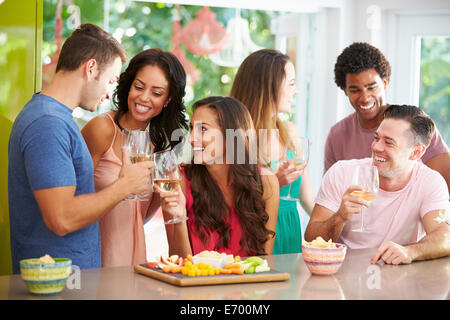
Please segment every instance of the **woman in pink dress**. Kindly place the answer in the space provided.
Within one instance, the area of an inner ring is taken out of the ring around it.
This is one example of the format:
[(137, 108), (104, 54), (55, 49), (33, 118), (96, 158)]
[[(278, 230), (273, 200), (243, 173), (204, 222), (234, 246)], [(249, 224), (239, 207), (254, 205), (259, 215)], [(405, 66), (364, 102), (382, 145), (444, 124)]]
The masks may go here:
[(257, 166), (257, 157), (250, 157), (249, 149), (255, 141), (253, 122), (247, 108), (237, 100), (229, 97), (209, 97), (196, 102), (193, 107), (194, 112), (191, 121), (190, 142), (194, 152), (192, 164), (185, 165), (182, 169), (183, 175), (180, 186), (176, 192), (163, 192), (156, 185), (154, 190), (160, 194), (163, 213), (166, 220), (173, 216), (188, 217), (188, 220), (176, 224), (166, 225), (170, 253), (185, 256), (198, 253), (204, 250), (212, 250), (242, 256), (271, 254), (273, 249), (279, 199), (279, 187), (277, 177), (268, 170)]
[[(179, 141), (170, 141), (173, 131), (181, 128), (187, 130), (188, 126), (185, 116), (185, 107), (182, 101), (185, 93), (186, 74), (181, 64), (173, 54), (157, 49), (149, 49), (140, 53), (130, 60), (128, 67), (121, 75), (114, 93), (113, 100), (116, 110), (99, 115), (86, 124), (82, 130), (83, 135), (92, 157), (94, 165), (94, 179), (96, 191), (103, 189), (117, 179), (120, 174), (121, 162), (122, 129), (148, 129), (154, 151), (159, 151), (171, 148)], [(99, 220), (100, 226), (102, 258), (102, 266), (119, 266), (146, 263), (146, 250), (144, 230), (144, 222), (152, 216), (159, 208), (159, 198), (150, 196), (149, 201), (124, 200), (114, 207)]]

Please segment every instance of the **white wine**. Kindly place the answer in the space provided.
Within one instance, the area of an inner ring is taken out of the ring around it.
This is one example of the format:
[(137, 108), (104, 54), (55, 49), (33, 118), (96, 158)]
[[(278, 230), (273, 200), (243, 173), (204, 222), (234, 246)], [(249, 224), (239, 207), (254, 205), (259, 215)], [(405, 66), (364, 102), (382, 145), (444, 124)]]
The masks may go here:
[(303, 159), (301, 159), (297, 161), (293, 164), (296, 166), (299, 166), (303, 163), (307, 161)]
[(151, 156), (141, 155), (131, 155), (130, 158), (130, 162), (133, 164), (146, 161), (151, 161)]
[(301, 160), (298, 160), (293, 163), (289, 166), (289, 168), (293, 168), (297, 166), (299, 166), (303, 163), (307, 161), (305, 160), (299, 159)]
[(353, 195), (368, 201), (369, 203), (373, 201), (376, 197), (376, 193), (367, 192), (361, 191), (354, 191), (350, 194)]
[(180, 180), (178, 179), (154, 179), (153, 181), (162, 191), (167, 192), (173, 191), (177, 189), (180, 184)]

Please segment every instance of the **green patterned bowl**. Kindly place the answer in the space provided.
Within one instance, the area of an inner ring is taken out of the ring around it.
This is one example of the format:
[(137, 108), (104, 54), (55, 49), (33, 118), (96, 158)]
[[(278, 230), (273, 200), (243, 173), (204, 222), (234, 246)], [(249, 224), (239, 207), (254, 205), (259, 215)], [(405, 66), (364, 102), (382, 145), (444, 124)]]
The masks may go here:
[(32, 263), (39, 259), (26, 259), (20, 261), (20, 265), (21, 275), (26, 285), (31, 293), (42, 295), (49, 295), (56, 294), (62, 291), (71, 272), (72, 260), (65, 258), (55, 258), (55, 263), (46, 264), (38, 263)]

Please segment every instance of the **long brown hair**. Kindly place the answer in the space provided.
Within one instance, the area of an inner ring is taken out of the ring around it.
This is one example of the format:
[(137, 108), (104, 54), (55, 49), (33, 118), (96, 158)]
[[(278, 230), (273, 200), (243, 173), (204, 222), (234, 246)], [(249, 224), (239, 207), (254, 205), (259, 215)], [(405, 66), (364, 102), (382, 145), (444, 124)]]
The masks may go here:
[[(242, 102), (249, 110), (256, 129), (274, 129), (278, 130), (280, 140), (283, 145), (295, 149), (295, 147), (289, 138), (288, 131), (286, 127), (278, 117), (278, 112), (279, 94), (281, 85), (286, 76), (285, 67), (290, 58), (286, 55), (276, 50), (268, 49), (262, 49), (251, 54), (243, 61), (238, 70), (233, 83), (230, 96)], [(269, 159), (263, 159), (263, 164), (267, 164)]]
[[(269, 217), (265, 209), (265, 203), (263, 199), (263, 187), (258, 165), (249, 162), (249, 147), (252, 142), (252, 135), (239, 134), (235, 136), (239, 141), (235, 145), (234, 141), (226, 141), (226, 154), (234, 147), (234, 164), (230, 165), (229, 175), (232, 182), (234, 207), (242, 228), (242, 238), (240, 244), (248, 254), (265, 255), (264, 246), (270, 235), (274, 236), (275, 232), (265, 227)], [(230, 225), (226, 221), (230, 210), (219, 187), (207, 170), (206, 165), (194, 164), (186, 165), (186, 174), (191, 183), (191, 190), (194, 201), (193, 208), (195, 215), (195, 227), (203, 243), (208, 242), (208, 233), (215, 231), (220, 235), (220, 239), (216, 246), (216, 250), (223, 245), (228, 248), (230, 237)], [(228, 97), (210, 97), (197, 101), (193, 106), (193, 110), (201, 106), (206, 106), (215, 110), (224, 138), (226, 135), (226, 129), (234, 129), (241, 133), (254, 129), (250, 115), (246, 107), (235, 99)], [(245, 145), (245, 162), (237, 161), (237, 145)]]

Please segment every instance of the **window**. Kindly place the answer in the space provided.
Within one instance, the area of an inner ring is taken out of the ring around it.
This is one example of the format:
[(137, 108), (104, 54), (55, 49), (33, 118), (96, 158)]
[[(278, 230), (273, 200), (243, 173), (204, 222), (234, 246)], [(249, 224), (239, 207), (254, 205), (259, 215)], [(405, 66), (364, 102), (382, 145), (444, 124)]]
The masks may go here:
[(393, 94), (392, 98), (388, 98), (388, 102), (398, 104), (408, 104), (418, 106), (424, 110), (433, 120), (447, 145), (450, 144), (450, 36), (450, 11), (443, 10), (439, 12), (420, 13), (410, 12), (394, 14), (392, 22), (396, 27), (392, 41), (392, 55), (395, 59), (391, 59), (393, 72), (391, 93)]
[(450, 145), (450, 37), (441, 37), (422, 37), (420, 41), (420, 80), (419, 105), (435, 122), (445, 142)]
[[(42, 46), (43, 78), (43, 88), (50, 81), (53, 76), (57, 60), (57, 46), (63, 42), (80, 23), (90, 22), (99, 26), (113, 34), (121, 43), (128, 54), (130, 59), (141, 51), (150, 48), (160, 48), (167, 51), (174, 51), (174, 19), (179, 18), (182, 29), (196, 18), (196, 14), (202, 9), (202, 5), (177, 5), (172, 3), (116, 0), (72, 0), (68, 6), (68, 1), (60, 0), (44, 0), (43, 42)], [(198, 74), (198, 78), (191, 76), (190, 69), (185, 68), (188, 74), (188, 83), (184, 100), (189, 112), (193, 102), (204, 97), (214, 95), (221, 95), (225, 96), (229, 94), (238, 65), (226, 65), (217, 63), (217, 58), (206, 55), (196, 55), (181, 42), (179, 47), (185, 55), (186, 60), (194, 67), (192, 74)], [(284, 14), (276, 11), (244, 9), (238, 11), (234, 8), (214, 7), (209, 8), (215, 15), (215, 20), (226, 28), (233, 18), (245, 22), (245, 30), (241, 29), (258, 47), (275, 48), (275, 36), (271, 33), (270, 26), (272, 19)], [(105, 100), (94, 114), (76, 107), (73, 114), (80, 128), (94, 116), (112, 109), (110, 101)], [(55, 24), (60, 17), (63, 24)]]

